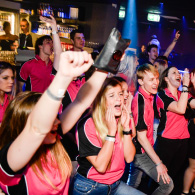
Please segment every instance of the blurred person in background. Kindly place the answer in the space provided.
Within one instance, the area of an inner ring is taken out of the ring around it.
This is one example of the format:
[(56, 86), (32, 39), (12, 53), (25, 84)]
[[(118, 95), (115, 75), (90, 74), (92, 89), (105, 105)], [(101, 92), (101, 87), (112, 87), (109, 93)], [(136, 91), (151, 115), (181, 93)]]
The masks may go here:
[(26, 49), (28, 47), (33, 47), (32, 41), (32, 37), (29, 32), (29, 23), (26, 19), (22, 19), (20, 23), (20, 25), (22, 33), (20, 33), (19, 38), (19, 48), (22, 49)]
[(82, 31), (78, 29), (79, 30), (73, 30), (70, 34), (70, 38), (73, 45), (73, 49), (72, 47), (71, 51), (83, 51), (83, 47), (85, 46), (85, 39), (84, 35)]
[(136, 90), (137, 90), (137, 84), (136, 69), (139, 64), (138, 59), (136, 55), (135, 51), (129, 50), (127, 49), (125, 52), (125, 54), (120, 64), (119, 70), (117, 76), (119, 76), (125, 79), (127, 83), (128, 87), (128, 90), (132, 93), (130, 94), (134, 95)]
[(1, 50), (11, 51), (15, 49), (12, 48), (13, 43), (17, 40), (18, 40), (18, 36), (16, 35), (14, 35), (10, 33), (11, 29), (11, 26), (9, 22), (5, 21), (3, 24), (3, 29), (5, 32), (5, 34), (0, 36), (0, 44)]
[(10, 64), (6, 62), (0, 62), (0, 126), (3, 119), (4, 114), (6, 109), (9, 104), (10, 100), (13, 99), (14, 95), (12, 93), (14, 89), (14, 88), (15, 70), (13, 66)]

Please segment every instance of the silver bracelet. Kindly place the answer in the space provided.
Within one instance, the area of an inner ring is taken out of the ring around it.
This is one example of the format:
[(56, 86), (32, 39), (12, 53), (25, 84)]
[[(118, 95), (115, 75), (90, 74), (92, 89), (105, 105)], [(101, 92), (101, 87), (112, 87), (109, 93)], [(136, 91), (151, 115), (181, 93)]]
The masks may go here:
[(56, 31), (52, 31), (52, 33), (53, 35), (59, 33)]
[(58, 101), (59, 101), (65, 96), (57, 96), (51, 93), (51, 90), (50, 92), (49, 87), (46, 91), (47, 95), (52, 99)]
[(105, 140), (108, 141), (115, 142), (115, 138), (106, 136)]
[(160, 161), (157, 165), (156, 163), (156, 167), (160, 165), (161, 163), (162, 165), (162, 161)]

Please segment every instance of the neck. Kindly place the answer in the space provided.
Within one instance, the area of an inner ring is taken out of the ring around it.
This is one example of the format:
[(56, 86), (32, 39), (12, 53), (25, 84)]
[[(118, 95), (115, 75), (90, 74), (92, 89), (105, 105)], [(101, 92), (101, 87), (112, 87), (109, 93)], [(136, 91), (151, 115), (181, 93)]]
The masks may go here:
[(171, 93), (172, 93), (174, 97), (178, 97), (177, 96), (178, 89), (170, 85), (166, 88), (168, 88)]
[(44, 62), (45, 60), (46, 66), (48, 64), (49, 60), (49, 56), (42, 53), (40, 53), (39, 56)]
[(22, 33), (26, 34), (24, 35), (28, 35), (30, 33), (27, 31)]
[(0, 91), (0, 103), (3, 103), (4, 102), (5, 92), (4, 91)]
[(155, 95), (153, 94), (152, 94), (146, 90), (145, 89), (143, 86), (139, 86), (149, 95)]
[(82, 49), (74, 47), (73, 46), (74, 51), (82, 51)]
[(153, 65), (154, 61), (154, 60), (150, 58), (149, 57), (149, 60)]

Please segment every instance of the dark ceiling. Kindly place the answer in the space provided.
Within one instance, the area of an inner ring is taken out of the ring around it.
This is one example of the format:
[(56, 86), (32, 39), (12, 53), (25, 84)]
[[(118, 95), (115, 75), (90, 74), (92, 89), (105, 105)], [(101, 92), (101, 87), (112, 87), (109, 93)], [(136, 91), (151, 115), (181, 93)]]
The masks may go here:
[[(147, 13), (155, 10), (156, 11), (160, 11), (160, 15), (167, 17), (161, 20), (163, 21), (163, 20), (167, 23), (171, 23), (169, 24), (174, 26), (175, 24), (177, 27), (180, 22), (181, 24), (182, 17), (185, 16), (186, 20), (188, 23), (189, 28), (194, 29), (195, 31), (195, 0), (186, 0), (188, 1), (180, 0), (135, 0), (136, 2), (137, 10), (138, 22), (147, 23)], [(113, 3), (118, 5), (118, 7), (121, 5), (126, 5), (128, 0), (54, 0), (9, 0), (12, 1), (20, 1), (23, 8), (27, 9), (37, 5), (41, 2), (59, 5), (79, 3), (80, 4), (85, 5), (85, 3), (94, 3), (111, 4)], [(163, 7), (164, 8), (160, 9), (160, 5), (162, 8), (162, 4), (163, 2)], [(168, 17), (167, 16), (177, 17), (175, 18)]]

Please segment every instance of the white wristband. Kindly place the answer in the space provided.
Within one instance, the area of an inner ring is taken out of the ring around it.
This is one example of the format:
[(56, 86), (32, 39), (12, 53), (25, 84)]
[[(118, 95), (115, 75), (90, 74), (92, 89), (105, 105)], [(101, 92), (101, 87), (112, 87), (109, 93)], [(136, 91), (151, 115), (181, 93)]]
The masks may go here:
[(59, 33), (56, 31), (52, 31), (52, 33), (53, 35)]
[(105, 140), (108, 141), (115, 142), (115, 138), (106, 136)]

